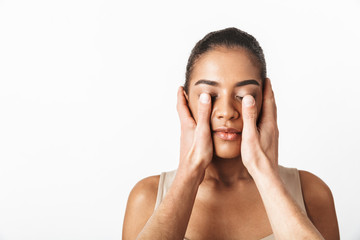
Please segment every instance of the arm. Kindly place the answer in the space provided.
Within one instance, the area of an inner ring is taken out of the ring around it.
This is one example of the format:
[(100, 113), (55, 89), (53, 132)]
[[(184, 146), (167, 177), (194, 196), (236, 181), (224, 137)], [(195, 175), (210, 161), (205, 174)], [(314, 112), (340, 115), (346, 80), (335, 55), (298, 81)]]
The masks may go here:
[(209, 94), (201, 95), (198, 108), (198, 120), (197, 125), (189, 112), (182, 88), (181, 86), (178, 91), (178, 104), (177, 106), (181, 123), (181, 137), (180, 160), (179, 166), (174, 180), (168, 192), (155, 212), (151, 213), (156, 200), (157, 185), (155, 179), (151, 184), (151, 179), (137, 184), (132, 191), (129, 197), (124, 223), (123, 240), (144, 239), (169, 239), (173, 240), (177, 239), (182, 240), (184, 237), (199, 186), (203, 179), (206, 168), (212, 159), (213, 149), (208, 147), (212, 145), (211, 133), (210, 131), (209, 120), (211, 108), (211, 100)]
[[(254, 100), (251, 96), (244, 96), (242, 110), (244, 126), (242, 136), (241, 150), (242, 160), (255, 182), (262, 198), (272, 229), (276, 239), (324, 239), (319, 230), (327, 236), (330, 234), (322, 229), (332, 227), (334, 223), (322, 223), (328, 226), (317, 229), (307, 216), (300, 209), (288, 193), (278, 173), (278, 138), (277, 117), (275, 100), (271, 85), (270, 80), (266, 78), (264, 89), (264, 93), (262, 115), (257, 126), (257, 112)], [(316, 200), (314, 202), (324, 202), (328, 203), (333, 200), (325, 197), (324, 201)], [(338, 239), (335, 232), (334, 238)], [(321, 226), (317, 223), (316, 226)], [(305, 202), (306, 198), (304, 193)]]
[(254, 178), (262, 198), (271, 223), (272, 228), (277, 239), (288, 239), (290, 235), (292, 239), (317, 239), (336, 240), (340, 239), (335, 207), (331, 191), (327, 185), (319, 178), (309, 172), (299, 171), (303, 193), (305, 205), (309, 219), (306, 215), (297, 205), (286, 190), (276, 172), (271, 169), (267, 175), (262, 173), (266, 171), (258, 171), (254, 174)]
[[(270, 222), (274, 235), (276, 239), (324, 239), (320, 233), (306, 215), (298, 206), (287, 191), (276, 170), (269, 165), (263, 163), (263, 166), (256, 167), (251, 170), (251, 174), (253, 177), (261, 196)], [(258, 160), (264, 162), (269, 160), (264, 157), (264, 159)]]

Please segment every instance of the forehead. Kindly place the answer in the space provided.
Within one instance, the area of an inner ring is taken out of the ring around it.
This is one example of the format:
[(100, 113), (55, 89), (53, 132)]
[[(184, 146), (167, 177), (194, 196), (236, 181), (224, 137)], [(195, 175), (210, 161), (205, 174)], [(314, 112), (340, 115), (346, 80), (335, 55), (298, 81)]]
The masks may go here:
[(199, 57), (194, 65), (190, 82), (190, 86), (194, 85), (197, 80), (202, 79), (208, 79), (219, 82), (220, 85), (224, 85), (233, 84), (239, 81), (249, 79), (255, 79), (261, 83), (260, 69), (257, 65), (253, 58), (251, 54), (248, 50), (241, 48), (236, 48), (218, 47), (214, 49), (207, 52)]

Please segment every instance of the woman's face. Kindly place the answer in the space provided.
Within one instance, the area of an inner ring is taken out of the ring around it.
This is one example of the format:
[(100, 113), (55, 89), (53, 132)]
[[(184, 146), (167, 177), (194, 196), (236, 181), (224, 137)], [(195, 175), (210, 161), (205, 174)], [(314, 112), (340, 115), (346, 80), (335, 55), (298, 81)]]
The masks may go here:
[(200, 94), (204, 92), (211, 95), (212, 107), (210, 119), (210, 123), (214, 147), (214, 154), (221, 158), (232, 158), (240, 156), (241, 134), (228, 134), (216, 131), (220, 127), (233, 128), (241, 132), (243, 127), (242, 112), (242, 103), (241, 99), (246, 95), (252, 95), (256, 101), (258, 116), (260, 112), (262, 104), (262, 84), (259, 67), (256, 66), (245, 49), (235, 48), (218, 47), (200, 56), (194, 66), (191, 76), (189, 87), (189, 94), (187, 97), (190, 109), (196, 122), (198, 118), (197, 113), (197, 108)]

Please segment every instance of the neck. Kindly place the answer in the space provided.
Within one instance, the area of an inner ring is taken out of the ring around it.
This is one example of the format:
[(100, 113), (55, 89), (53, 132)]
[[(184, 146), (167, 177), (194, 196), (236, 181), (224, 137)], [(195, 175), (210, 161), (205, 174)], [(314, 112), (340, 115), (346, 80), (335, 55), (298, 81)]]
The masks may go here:
[(227, 187), (233, 186), (237, 183), (252, 180), (251, 176), (244, 165), (240, 156), (233, 158), (221, 158), (217, 156), (214, 156), (212, 161), (206, 169), (205, 174), (204, 181), (211, 183), (223, 185)]

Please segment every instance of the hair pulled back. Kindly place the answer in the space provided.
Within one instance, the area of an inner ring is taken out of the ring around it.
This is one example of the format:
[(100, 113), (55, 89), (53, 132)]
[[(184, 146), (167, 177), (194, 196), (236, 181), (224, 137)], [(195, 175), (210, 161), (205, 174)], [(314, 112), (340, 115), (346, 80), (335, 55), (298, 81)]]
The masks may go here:
[(190, 54), (186, 68), (184, 91), (188, 94), (190, 78), (195, 64), (201, 55), (217, 47), (223, 47), (233, 48), (235, 47), (242, 48), (248, 51), (250, 57), (255, 60), (255, 64), (259, 67), (261, 79), (264, 83), (266, 76), (266, 64), (263, 51), (258, 42), (253, 36), (243, 31), (233, 27), (221, 30), (215, 31), (209, 33), (202, 39), (196, 43)]

